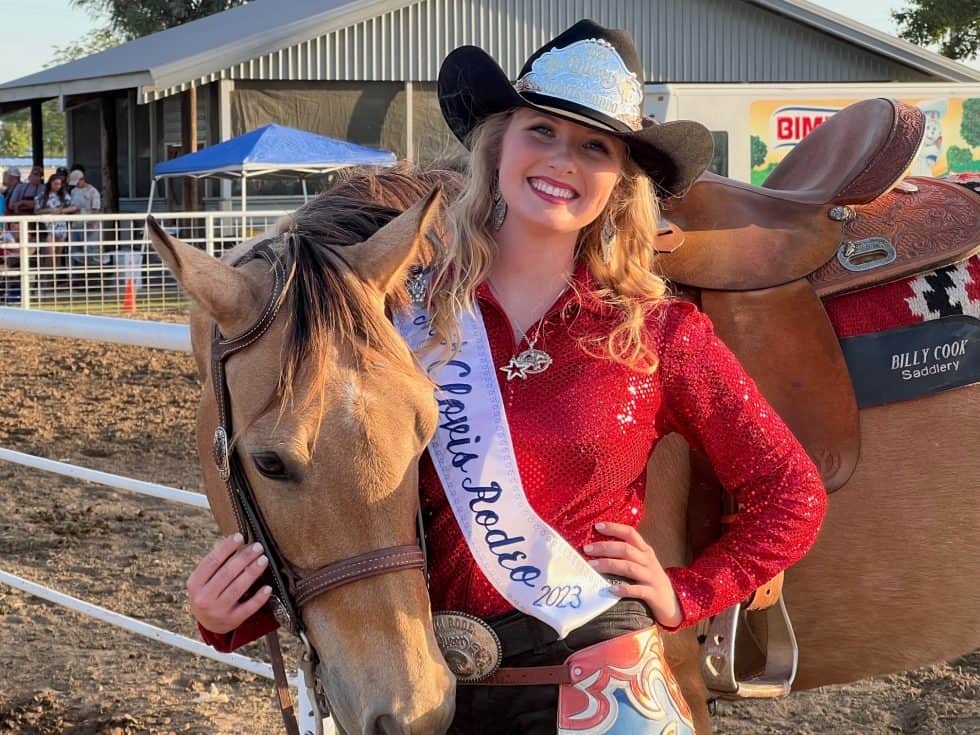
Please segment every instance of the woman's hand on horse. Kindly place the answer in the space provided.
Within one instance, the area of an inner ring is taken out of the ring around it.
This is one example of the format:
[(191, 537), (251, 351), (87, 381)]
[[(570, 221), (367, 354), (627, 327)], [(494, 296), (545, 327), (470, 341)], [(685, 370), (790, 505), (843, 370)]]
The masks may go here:
[(614, 585), (611, 589), (617, 596), (641, 599), (650, 607), (657, 622), (668, 627), (678, 626), (683, 618), (681, 607), (669, 579), (654, 552), (635, 528), (625, 524), (606, 522), (596, 524), (596, 531), (617, 540), (599, 541), (586, 545), (583, 550), (590, 558), (589, 563), (598, 573), (615, 575), (632, 581), (632, 583)]
[(265, 571), (268, 563), (260, 544), (244, 545), (242, 536), (237, 533), (223, 539), (207, 554), (187, 580), (186, 587), (191, 610), (199, 623), (207, 630), (221, 634), (234, 630), (261, 608), (269, 598), (271, 590), (270, 586), (264, 586), (248, 599), (241, 599)]

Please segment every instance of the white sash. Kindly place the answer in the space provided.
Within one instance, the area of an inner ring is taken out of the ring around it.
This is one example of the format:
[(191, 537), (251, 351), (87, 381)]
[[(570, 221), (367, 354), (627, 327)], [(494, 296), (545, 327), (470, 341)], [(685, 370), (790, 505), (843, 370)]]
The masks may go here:
[[(519, 473), (486, 331), (479, 311), (464, 314), (461, 320), (462, 349), (445, 365), (423, 363), (435, 384), (440, 424), (428, 448), (450, 504), (473, 558), (497, 591), (517, 609), (552, 626), (561, 638), (616, 604), (618, 599), (608, 590), (609, 584), (552, 528), (537, 515), (527, 500)], [(418, 309), (411, 314), (396, 314), (394, 323), (411, 348), (423, 359), (420, 349), (429, 336), (429, 316)]]

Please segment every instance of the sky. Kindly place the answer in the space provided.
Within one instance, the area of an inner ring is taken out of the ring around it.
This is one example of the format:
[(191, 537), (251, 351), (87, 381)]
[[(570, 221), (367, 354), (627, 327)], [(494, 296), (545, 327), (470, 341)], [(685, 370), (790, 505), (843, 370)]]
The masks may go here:
[[(84, 12), (71, 6), (68, 0), (47, 0), (43, 2), (24, 2), (20, 0), (0, 0), (0, 24), (3, 28), (4, 61), (0, 68), (0, 82), (22, 77), (40, 70), (53, 59), (53, 48), (68, 45), (99, 24)], [(895, 36), (896, 28), (889, 11), (901, 8), (907, 4), (902, 0), (810, 0), (814, 3)], [(980, 69), (980, 61), (974, 61), (970, 65)]]

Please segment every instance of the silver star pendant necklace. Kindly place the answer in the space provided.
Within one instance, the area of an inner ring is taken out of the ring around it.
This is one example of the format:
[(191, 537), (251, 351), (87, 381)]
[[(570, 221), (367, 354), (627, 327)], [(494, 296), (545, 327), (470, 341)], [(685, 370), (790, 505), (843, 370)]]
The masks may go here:
[[(521, 335), (521, 342), (527, 340), (528, 344), (527, 348), (518, 354), (511, 357), (510, 361), (499, 369), (507, 375), (508, 382), (517, 377), (526, 380), (528, 376), (545, 372), (553, 363), (552, 357), (546, 352), (535, 347), (537, 342), (540, 337), (543, 324), (550, 310), (550, 305), (537, 323), (533, 338), (528, 338), (527, 333), (517, 328)], [(570, 285), (566, 283), (553, 300), (552, 305), (563, 295)], [(488, 282), (493, 292), (498, 292), (488, 278)]]

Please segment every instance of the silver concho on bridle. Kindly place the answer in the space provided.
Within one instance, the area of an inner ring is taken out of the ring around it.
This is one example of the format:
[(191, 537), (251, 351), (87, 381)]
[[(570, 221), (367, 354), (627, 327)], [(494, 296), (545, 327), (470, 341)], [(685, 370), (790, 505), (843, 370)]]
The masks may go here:
[(281, 627), (294, 635), (298, 633), (298, 627), (295, 621), (285, 605), (278, 596), (272, 595), (269, 600), (269, 604), (274, 618)]
[(585, 39), (561, 48), (555, 48), (543, 54), (532, 63), (530, 70), (515, 83), (516, 92), (532, 92), (572, 102), (594, 110), (619, 121), (635, 131), (642, 129), (643, 86), (636, 74), (631, 72), (613, 45), (602, 39)]
[(229, 443), (227, 433), (223, 426), (219, 426), (215, 431), (213, 436), (212, 447), (213, 457), (218, 473), (222, 480), (227, 481), (230, 476), (230, 460)]
[(475, 683), (487, 679), (499, 668), (502, 658), (502, 650), (500, 641), (495, 631), (481, 619), (466, 613), (452, 611), (433, 614), (433, 626), (436, 640), (449, 668), (459, 681), (465, 683)]

